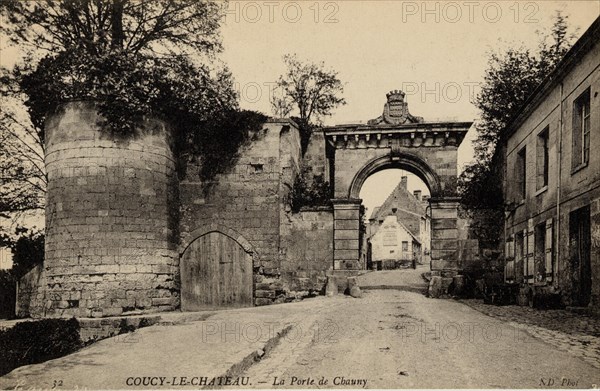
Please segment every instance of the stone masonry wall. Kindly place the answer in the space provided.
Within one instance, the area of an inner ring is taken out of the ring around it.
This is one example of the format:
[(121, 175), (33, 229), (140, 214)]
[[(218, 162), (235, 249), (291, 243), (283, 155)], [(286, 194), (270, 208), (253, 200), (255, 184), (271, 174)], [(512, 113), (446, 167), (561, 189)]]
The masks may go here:
[(292, 214), (287, 214), (288, 222), (282, 226), (281, 243), (282, 258), (281, 267), (281, 273), (285, 288), (299, 296), (321, 293), (326, 284), (326, 271), (333, 267), (333, 210), (327, 206), (319, 208), (302, 210), (298, 213)]
[[(199, 166), (188, 166), (186, 178), (180, 183), (182, 248), (197, 238), (192, 236), (193, 232), (208, 227), (219, 227), (223, 230), (232, 230), (250, 243), (256, 253), (254, 266), (255, 304), (259, 305), (270, 304), (281, 294), (280, 267), (280, 216), (284, 211), (287, 194), (299, 169), (299, 145), (298, 131), (294, 123), (287, 120), (272, 120), (264, 124), (263, 128), (251, 135), (249, 143), (242, 147), (235, 165), (226, 172), (218, 175), (211, 183), (204, 183), (198, 175)], [(290, 134), (295, 135), (296, 142), (290, 141)]]
[(17, 296), (16, 309), (15, 313), (18, 318), (33, 317), (39, 317), (43, 314), (44, 294), (46, 286), (44, 269), (42, 264), (38, 264), (23, 276), (19, 279), (17, 287)]
[(43, 316), (105, 317), (136, 311), (150, 312), (175, 309), (179, 304), (179, 294), (174, 278), (178, 268), (177, 244), (178, 226), (176, 205), (178, 201), (174, 160), (170, 145), (170, 132), (163, 122), (146, 120), (137, 130), (135, 135), (120, 140), (98, 125), (100, 119), (92, 103), (79, 102), (65, 105), (60, 112), (50, 117), (46, 124), (46, 166), (48, 177), (45, 262), (46, 288)]
[(302, 164), (307, 169), (309, 176), (307, 179), (310, 182), (314, 176), (322, 176), (325, 181), (330, 182), (330, 171), (329, 162), (326, 156), (326, 142), (322, 128), (312, 132), (306, 151), (302, 159)]
[[(182, 249), (196, 239), (193, 235), (208, 229), (236, 233), (250, 244), (254, 250), (254, 305), (264, 305), (289, 301), (321, 292), (326, 282), (325, 271), (331, 268), (333, 261), (333, 215), (330, 208), (321, 208), (292, 213), (289, 206), (288, 195), (296, 178), (300, 173), (302, 159), (298, 129), (292, 121), (273, 119), (264, 124), (263, 129), (252, 135), (248, 144), (242, 147), (235, 165), (225, 173), (217, 175), (212, 183), (203, 183), (198, 176), (199, 167), (188, 167), (186, 177), (181, 183)], [(325, 170), (323, 165), (318, 171)]]

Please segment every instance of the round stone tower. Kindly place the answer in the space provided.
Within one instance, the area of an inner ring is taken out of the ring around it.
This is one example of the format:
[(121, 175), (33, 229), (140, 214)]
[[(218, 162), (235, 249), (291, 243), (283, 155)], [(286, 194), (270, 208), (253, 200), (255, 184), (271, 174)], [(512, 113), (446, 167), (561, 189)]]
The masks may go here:
[(170, 131), (164, 122), (153, 120), (144, 120), (134, 134), (126, 137), (116, 136), (101, 125), (102, 120), (92, 102), (73, 102), (65, 105), (47, 120), (45, 138), (48, 185), (46, 213), (46, 242), (44, 267), (46, 282), (44, 317), (67, 316), (92, 317), (113, 316), (135, 311), (149, 312), (175, 309), (179, 304), (179, 292), (174, 281), (178, 268), (178, 190), (175, 159), (172, 152)]

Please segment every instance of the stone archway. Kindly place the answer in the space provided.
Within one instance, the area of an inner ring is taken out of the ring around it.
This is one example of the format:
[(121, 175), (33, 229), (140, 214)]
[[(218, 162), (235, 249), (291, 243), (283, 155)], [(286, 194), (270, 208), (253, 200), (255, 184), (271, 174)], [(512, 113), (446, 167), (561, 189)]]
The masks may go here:
[(456, 191), (457, 173), (457, 150), (473, 122), (424, 122), (422, 118), (413, 116), (408, 111), (403, 92), (394, 90), (388, 94), (383, 115), (365, 124), (342, 125), (324, 128), (324, 134), (326, 139), (334, 189), (334, 270), (355, 270), (363, 268), (360, 259), (360, 189), (370, 175), (387, 168), (401, 168), (413, 173), (425, 182), (430, 189), (431, 195), (430, 201), (432, 226), (431, 245), (432, 273), (440, 275), (453, 275), (459, 271), (458, 248), (458, 199)]
[(348, 198), (357, 200), (360, 196), (360, 192), (367, 178), (380, 171), (392, 168), (398, 168), (413, 173), (423, 181), (428, 187), (433, 198), (441, 193), (441, 186), (440, 179), (436, 173), (418, 156), (407, 152), (405, 152), (393, 159), (388, 155), (372, 159), (360, 170), (356, 174), (350, 186), (349, 191)]

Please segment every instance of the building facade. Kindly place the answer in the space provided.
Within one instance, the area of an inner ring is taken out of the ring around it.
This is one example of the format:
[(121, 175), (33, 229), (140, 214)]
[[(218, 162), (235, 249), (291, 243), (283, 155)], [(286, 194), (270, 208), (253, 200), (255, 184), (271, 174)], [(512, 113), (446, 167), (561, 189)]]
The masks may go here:
[(506, 255), (505, 280), (521, 284), (522, 290), (531, 299), (539, 292), (560, 294), (563, 305), (600, 308), (600, 155), (592, 153), (600, 148), (600, 21), (598, 18), (533, 95), (509, 128), (508, 136), (504, 143), (506, 158), (504, 188), (506, 207), (505, 218)]
[(378, 269), (393, 269), (418, 263), (421, 261), (421, 243), (398, 219), (397, 215), (388, 215), (369, 240), (371, 245), (371, 260)]

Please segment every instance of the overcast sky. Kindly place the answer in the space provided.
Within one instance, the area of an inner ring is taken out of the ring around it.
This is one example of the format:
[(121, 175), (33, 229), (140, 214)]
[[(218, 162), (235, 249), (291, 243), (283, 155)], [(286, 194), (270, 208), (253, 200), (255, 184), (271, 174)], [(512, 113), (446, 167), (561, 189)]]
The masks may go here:
[[(230, 67), (236, 79), (242, 107), (270, 113), (269, 92), (277, 77), (285, 71), (281, 56), (287, 53), (297, 53), (300, 58), (312, 61), (320, 61), (339, 72), (339, 77), (345, 84), (344, 96), (348, 103), (325, 120), (326, 124), (365, 122), (382, 114), (386, 92), (395, 89), (405, 89), (410, 112), (429, 120), (476, 120), (478, 113), (470, 99), (483, 79), (489, 51), (517, 43), (534, 48), (538, 42), (536, 31), (550, 28), (555, 11), (560, 10), (569, 17), (569, 25), (579, 28), (578, 36), (584, 32), (599, 14), (600, 1), (457, 1), (453, 2), (421, 1), (312, 1), (231, 1), (223, 31), (225, 52), (222, 57)], [(369, 209), (382, 203), (403, 174), (398, 171), (394, 173), (384, 172), (370, 178), (360, 195)], [(471, 132), (459, 150), (459, 166), (472, 159)], [(410, 179), (409, 188), (424, 188), (416, 177)]]

